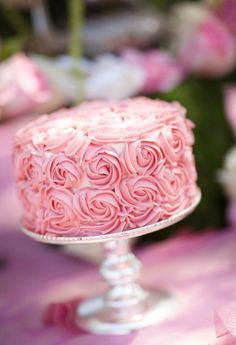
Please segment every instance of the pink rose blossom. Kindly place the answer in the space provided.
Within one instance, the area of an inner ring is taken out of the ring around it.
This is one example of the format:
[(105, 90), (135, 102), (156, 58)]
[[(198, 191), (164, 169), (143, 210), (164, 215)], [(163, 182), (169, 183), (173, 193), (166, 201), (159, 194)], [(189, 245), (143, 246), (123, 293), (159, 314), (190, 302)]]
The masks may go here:
[(137, 176), (121, 180), (120, 186), (116, 188), (116, 192), (120, 199), (123, 206), (123, 217), (125, 217), (129, 228), (141, 227), (149, 224), (154, 223), (161, 219), (163, 215), (162, 202), (162, 197), (155, 178), (151, 176)]
[(50, 112), (60, 107), (76, 100), (78, 95), (78, 86), (75, 79), (64, 72), (52, 62), (45, 58), (38, 56), (34, 56), (30, 58), (23, 54), (17, 54), (12, 57), (0, 65), (0, 117), (7, 118), (29, 113), (39, 113)]
[(86, 175), (90, 183), (94, 186), (101, 189), (111, 189), (115, 187), (115, 186), (119, 184), (122, 176), (122, 167), (120, 159), (118, 154), (113, 147), (108, 145), (106, 146), (101, 146), (91, 145), (87, 150), (84, 158), (85, 164), (85, 169)]
[(51, 93), (47, 79), (37, 66), (33, 63), (23, 54), (17, 54), (0, 65), (0, 116), (4, 118), (12, 117), (27, 113), (36, 111), (38, 105), (48, 102), (51, 96)]
[(209, 11), (201, 4), (182, 3), (174, 8), (172, 19), (172, 29), (173, 33), (172, 42), (172, 47), (186, 69), (188, 71), (205, 76), (216, 77), (222, 76), (232, 71), (235, 66), (236, 58), (236, 47), (233, 37), (223, 22), (221, 21)]
[(188, 133), (187, 128), (190, 124), (184, 120), (182, 123), (177, 126), (175, 125), (166, 125), (160, 132), (156, 139), (157, 140), (162, 151), (164, 156), (170, 164), (176, 165), (179, 159), (181, 159), (185, 152), (187, 146), (191, 146), (193, 144), (194, 140), (193, 136)]
[(42, 181), (43, 175), (43, 159), (37, 152), (33, 152), (26, 148), (22, 151), (19, 151), (17, 155), (15, 155), (14, 166), (15, 177), (20, 181), (28, 181), (29, 185), (34, 189), (38, 189), (39, 186)]
[(168, 52), (160, 50), (151, 50), (147, 52), (143, 52), (133, 49), (128, 49), (123, 51), (122, 55), (126, 61), (132, 65), (140, 67), (145, 73), (145, 81), (141, 91), (148, 93), (160, 91), (167, 91), (172, 89), (182, 82), (185, 76), (184, 70), (180, 62), (176, 59), (171, 56)]
[[(187, 161), (185, 164), (174, 167), (170, 165), (163, 165), (155, 175), (156, 181), (160, 195), (162, 195), (163, 200), (162, 202), (162, 206), (164, 210), (164, 217), (166, 218), (177, 213), (186, 208), (189, 201), (193, 199), (196, 194), (196, 188), (195, 184), (196, 178), (196, 172), (193, 170), (187, 170)], [(192, 165), (189, 161), (189, 165)]]
[(18, 181), (17, 188), (17, 192), (19, 197), (21, 201), (21, 207), (23, 215), (23, 221), (24, 219), (23, 225), (27, 228), (31, 230), (34, 230), (35, 226), (35, 222), (36, 214), (39, 203), (39, 197), (37, 193), (30, 188), (28, 183), (25, 181)]
[(234, 0), (205, 0), (205, 1), (214, 11), (217, 16), (222, 20), (232, 33), (236, 36), (236, 1)]
[(150, 141), (144, 140), (142, 141), (138, 141), (125, 143), (123, 154), (123, 164), (130, 175), (142, 174), (145, 175), (151, 175), (155, 171), (156, 171), (159, 165), (162, 164), (165, 159), (162, 150), (157, 141)]
[(228, 120), (235, 135), (236, 137), (236, 84), (227, 84), (224, 88), (224, 99), (225, 113), (226, 117)]
[(125, 223), (122, 219), (121, 211), (118, 197), (117, 197), (116, 193), (110, 190), (97, 190), (86, 188), (76, 193), (74, 197), (74, 205), (81, 223), (80, 229), (80, 233), (88, 235), (105, 234), (111, 232), (118, 232), (124, 230)]
[(75, 162), (71, 159), (63, 154), (59, 154), (55, 156), (51, 156), (46, 163), (44, 167), (44, 171), (46, 172), (46, 177), (48, 181), (50, 181), (53, 186), (56, 187), (58, 186), (67, 188), (74, 187), (79, 187), (81, 182), (80, 179), (80, 175), (79, 168), (77, 167)]
[(45, 207), (45, 211), (41, 215), (41, 219), (37, 218), (38, 229), (36, 229), (37, 232), (50, 233), (55, 235), (59, 235), (63, 232), (65, 235), (67, 231), (71, 234), (76, 233), (77, 227), (78, 229), (79, 222), (74, 211), (73, 202), (73, 194), (69, 190), (64, 188), (62, 189), (58, 188), (48, 188), (44, 191), (42, 199), (42, 203)]

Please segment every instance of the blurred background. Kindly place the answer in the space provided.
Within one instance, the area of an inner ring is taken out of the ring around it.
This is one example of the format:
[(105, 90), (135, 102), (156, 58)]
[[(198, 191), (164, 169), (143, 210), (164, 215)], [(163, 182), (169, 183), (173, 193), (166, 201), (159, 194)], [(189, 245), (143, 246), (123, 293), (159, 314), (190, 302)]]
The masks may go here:
[[(10, 140), (6, 141), (7, 131), (10, 137), (16, 128), (34, 116), (76, 104), (85, 99), (118, 99), (139, 95), (147, 95), (154, 98), (180, 101), (188, 110), (188, 117), (192, 119), (196, 125), (195, 132), (196, 137), (195, 152), (200, 186), (203, 192), (203, 199), (196, 212), (184, 222), (197, 230), (212, 226), (221, 228), (230, 222), (234, 222), (234, 202), (236, 191), (234, 175), (236, 171), (236, 152), (231, 150), (226, 159), (226, 155), (234, 145), (234, 134), (236, 124), (236, 0), (208, 0), (183, 2), (171, 0), (56, 0), (0, 0), (0, 114), (2, 131), (1, 148), (3, 158), (10, 152)], [(0, 168), (3, 177), (9, 173), (3, 159)], [(147, 239), (160, 238), (166, 235), (167, 231), (152, 235)]]
[[(0, 0), (0, 321), (0, 343), (5, 345), (86, 344), (139, 344), (156, 345), (156, 338), (159, 345), (223, 345), (236, 344), (236, 291), (235, 287), (236, 259), (236, 148), (235, 144), (236, 128), (236, 0), (201, 0), (195, 1), (151, 0)], [(21, 212), (15, 191), (12, 173), (12, 139), (17, 129), (41, 114), (51, 113), (63, 107), (71, 107), (85, 100), (104, 99), (121, 99), (136, 96), (143, 96), (181, 102), (188, 110), (188, 116), (195, 124), (195, 144), (194, 149), (198, 173), (198, 183), (202, 190), (202, 201), (193, 214), (173, 228), (142, 236), (139, 243), (152, 242), (150, 246), (139, 246), (137, 253), (143, 263), (141, 282), (146, 286), (166, 290), (178, 298), (178, 311), (171, 310), (170, 320), (146, 330), (119, 337), (93, 336), (80, 331), (76, 325), (75, 313), (81, 300), (105, 290), (105, 285), (98, 277), (96, 266), (104, 256), (101, 245), (55, 246), (36, 243), (19, 232), (19, 221)]]

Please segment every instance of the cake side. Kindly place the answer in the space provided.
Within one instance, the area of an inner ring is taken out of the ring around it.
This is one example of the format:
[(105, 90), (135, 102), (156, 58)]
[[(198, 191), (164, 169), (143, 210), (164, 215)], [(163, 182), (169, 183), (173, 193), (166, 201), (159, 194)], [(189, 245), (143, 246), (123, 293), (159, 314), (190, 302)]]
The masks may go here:
[(15, 137), (13, 153), (14, 172), (18, 194), (22, 209), (24, 226), (30, 230), (38, 233), (62, 236), (91, 236), (132, 229), (154, 223), (166, 219), (191, 205), (196, 194), (196, 181), (197, 177), (192, 149), (194, 139), (192, 131), (193, 125), (186, 117), (186, 110), (175, 102), (171, 103), (143, 98), (136, 98), (127, 100), (114, 102), (99, 101), (84, 103), (73, 109), (62, 110), (49, 116), (42, 116), (18, 131)]

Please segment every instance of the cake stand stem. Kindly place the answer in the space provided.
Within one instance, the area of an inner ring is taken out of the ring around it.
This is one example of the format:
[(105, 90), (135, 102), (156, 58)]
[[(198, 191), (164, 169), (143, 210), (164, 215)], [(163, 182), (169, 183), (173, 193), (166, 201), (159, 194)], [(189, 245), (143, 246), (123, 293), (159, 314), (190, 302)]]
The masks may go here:
[(77, 313), (77, 324), (82, 328), (98, 334), (124, 334), (157, 322), (166, 317), (171, 308), (173, 312), (173, 299), (170, 299), (168, 294), (164, 292), (143, 289), (137, 282), (140, 272), (141, 265), (137, 258), (130, 252), (128, 240), (104, 241), (104, 260), (101, 265), (100, 270), (101, 274), (109, 286), (108, 290), (102, 295), (86, 300), (79, 305)]
[[(139, 277), (141, 265), (137, 258), (130, 252), (129, 241), (127, 240), (119, 240), (117, 241), (109, 241), (104, 243), (105, 258), (101, 266), (100, 271), (103, 277), (107, 282), (110, 287), (105, 296), (107, 305), (109, 305), (118, 311), (123, 309), (128, 307), (131, 309), (135, 308), (146, 296), (146, 292), (138, 285), (137, 280)], [(115, 315), (119, 318), (120, 312)]]

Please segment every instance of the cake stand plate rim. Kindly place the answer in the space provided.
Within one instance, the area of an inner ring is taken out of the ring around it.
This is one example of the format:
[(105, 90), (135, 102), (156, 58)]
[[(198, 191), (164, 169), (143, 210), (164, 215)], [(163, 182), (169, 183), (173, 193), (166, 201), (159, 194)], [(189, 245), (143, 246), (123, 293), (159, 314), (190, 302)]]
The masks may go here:
[(21, 223), (20, 228), (23, 233), (35, 240), (40, 242), (61, 245), (71, 244), (94, 243), (109, 241), (127, 239), (133, 238), (137, 237), (160, 230), (175, 224), (183, 219), (195, 210), (201, 199), (201, 191), (199, 188), (197, 192), (193, 202), (190, 206), (178, 213), (166, 219), (159, 222), (142, 227), (138, 228), (115, 233), (111, 233), (102, 235), (90, 236), (60, 236), (44, 235), (32, 232), (32, 231), (25, 228)]

